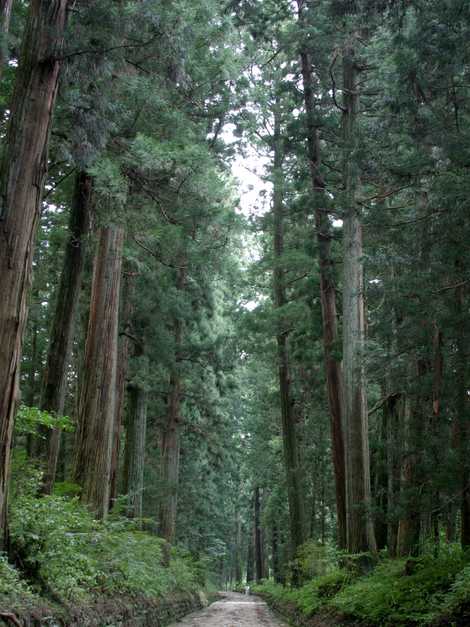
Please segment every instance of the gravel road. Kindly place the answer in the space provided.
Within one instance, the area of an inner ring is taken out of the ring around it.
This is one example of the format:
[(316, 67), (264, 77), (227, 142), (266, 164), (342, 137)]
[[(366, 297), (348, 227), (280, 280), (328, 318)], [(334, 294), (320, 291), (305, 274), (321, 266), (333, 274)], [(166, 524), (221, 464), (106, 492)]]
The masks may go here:
[(286, 623), (281, 622), (269, 609), (266, 604), (259, 597), (253, 596), (247, 596), (240, 594), (230, 592), (221, 594), (222, 598), (208, 607), (204, 610), (189, 615), (180, 622), (172, 624), (170, 627), (287, 627)]

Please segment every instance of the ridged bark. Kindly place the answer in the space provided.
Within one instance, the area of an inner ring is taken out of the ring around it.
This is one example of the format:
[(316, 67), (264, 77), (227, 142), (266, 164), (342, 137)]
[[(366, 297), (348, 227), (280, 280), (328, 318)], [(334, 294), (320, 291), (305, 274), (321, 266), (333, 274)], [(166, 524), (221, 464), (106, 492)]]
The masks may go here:
[[(292, 558), (305, 540), (304, 509), (304, 495), (301, 477), (295, 417), (293, 413), (293, 406), (290, 389), (290, 380), (288, 346), (288, 338), (285, 320), (279, 315), (277, 334), (276, 335), (278, 360), (278, 375), (281, 406), (281, 419), (285, 469), (286, 467)], [(279, 114), (275, 111), (274, 150), (273, 187), (273, 208), (274, 230), (273, 238), (274, 258), (273, 285), (275, 307), (279, 310), (286, 304), (286, 299), (284, 281), (284, 271), (282, 267), (282, 258), (284, 250), (284, 210), (283, 189), (284, 185), (282, 168), (283, 158), (283, 150), (280, 125)]]
[[(123, 276), (122, 300), (121, 327), (123, 330), (120, 335), (117, 380), (117, 396), (113, 437), (111, 465), (110, 492), (110, 508), (111, 510), (118, 495), (118, 477), (122, 426), (123, 422), (126, 394), (127, 381), (126, 381), (129, 363), (130, 345), (131, 340), (129, 336), (128, 332), (131, 327), (131, 323), (133, 312), (133, 298), (135, 290), (135, 273), (124, 271)], [(126, 431), (126, 443), (124, 471), (124, 494), (128, 493), (129, 458), (130, 450), (128, 447), (129, 441), (128, 434)]]
[[(90, 229), (92, 189), (92, 179), (84, 172), (79, 172), (76, 177), (69, 222), (69, 235), (66, 248), (51, 333), (41, 399), (41, 409), (63, 416), (66, 392), (67, 375), (75, 329), (75, 322), (81, 289), (84, 265), (87, 252), (87, 242)], [(60, 431), (56, 429), (47, 432), (45, 472), (42, 491), (46, 494), (50, 494), (54, 484), (60, 445)]]
[(143, 504), (144, 476), (145, 453), (147, 414), (147, 392), (139, 386), (130, 386), (128, 399), (129, 407), (129, 415), (128, 428), (130, 432), (128, 435), (129, 454), (127, 486), (127, 516), (130, 518), (142, 518)]
[(51, 120), (55, 102), (60, 66), (59, 56), (62, 48), (66, 17), (67, 0), (31, 0), (30, 7), (14, 92), (10, 108), (10, 117), (0, 171), (0, 294), (0, 400), (0, 527), (4, 529), (9, 460), (14, 416), (18, 387), (23, 335), (27, 313), (27, 298), (31, 280), (31, 267), (43, 188), (47, 165), (47, 149)]
[(356, 200), (356, 190), (358, 179), (356, 118), (358, 110), (357, 68), (353, 48), (347, 44), (343, 50), (343, 139), (344, 143), (343, 170), (344, 195), (343, 236), (344, 253), (343, 262), (343, 365), (344, 387), (344, 416), (346, 448), (347, 548), (353, 553), (376, 549), (373, 525), (369, 514), (371, 498), (367, 399), (365, 389), (364, 357), (365, 339), (365, 318), (362, 231), (359, 207)]
[[(326, 185), (320, 171), (321, 157), (319, 139), (319, 131), (315, 123), (315, 108), (311, 61), (308, 51), (303, 46), (300, 55), (304, 95), (304, 101), (307, 118), (307, 137), (309, 165), (315, 209), (315, 224), (318, 249), (320, 280), (320, 298), (321, 306), (325, 372), (329, 405), (333, 468), (334, 468), (338, 542), (339, 548), (346, 549), (346, 495), (343, 420), (342, 377), (341, 363), (335, 354), (338, 342), (338, 332), (334, 267), (331, 249), (332, 229), (327, 211)], [(298, 1), (299, 23), (303, 24), (302, 2)]]
[(99, 518), (107, 516), (109, 505), (111, 460), (116, 399), (116, 383), (118, 336), (118, 323), (122, 254), (124, 238), (124, 230), (115, 226), (101, 227), (97, 254), (94, 266), (90, 310), (85, 353), (84, 369), (79, 408), (79, 429), (77, 435), (76, 455), (74, 475), (76, 482), (82, 486), (82, 499)]

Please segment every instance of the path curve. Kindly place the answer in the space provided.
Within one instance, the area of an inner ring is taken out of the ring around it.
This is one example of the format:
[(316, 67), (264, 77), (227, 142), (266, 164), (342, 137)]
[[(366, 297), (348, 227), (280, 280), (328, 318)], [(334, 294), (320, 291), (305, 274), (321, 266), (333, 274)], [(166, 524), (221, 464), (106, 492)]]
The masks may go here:
[(287, 624), (282, 622), (270, 611), (265, 602), (256, 596), (246, 596), (242, 594), (229, 592), (220, 593), (220, 599), (212, 604), (204, 610), (191, 614), (178, 623), (174, 623), (169, 627), (287, 627)]

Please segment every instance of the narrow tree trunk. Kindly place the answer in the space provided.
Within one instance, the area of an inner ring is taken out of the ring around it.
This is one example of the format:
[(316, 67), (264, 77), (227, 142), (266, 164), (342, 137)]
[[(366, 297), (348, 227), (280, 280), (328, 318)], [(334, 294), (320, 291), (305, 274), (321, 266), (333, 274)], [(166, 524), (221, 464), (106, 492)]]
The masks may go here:
[(118, 340), (118, 323), (121, 268), (124, 233), (122, 228), (114, 226), (101, 228), (98, 248), (94, 268), (90, 312), (85, 353), (85, 359), (79, 411), (79, 430), (77, 436), (77, 448), (75, 466), (75, 479), (83, 488), (82, 499), (98, 517), (103, 518), (108, 514), (109, 504), (112, 440), (116, 402), (116, 375)]
[(242, 580), (242, 517), (239, 511), (236, 518), (236, 532), (235, 555), (235, 581), (239, 584)]
[[(326, 186), (320, 170), (321, 161), (320, 156), (319, 133), (315, 123), (314, 91), (310, 56), (304, 47), (300, 56), (303, 81), (305, 110), (307, 115), (307, 128), (308, 154), (315, 209), (315, 220), (318, 248), (320, 279), (320, 295), (322, 315), (324, 356), (330, 417), (332, 445), (332, 453), (335, 482), (338, 545), (342, 549), (346, 549), (346, 496), (344, 439), (342, 420), (343, 411), (342, 404), (342, 380), (341, 363), (335, 355), (337, 349), (338, 339), (335, 280), (334, 275), (334, 263), (331, 250), (331, 226), (327, 212), (328, 201), (326, 197)], [(303, 24), (302, 2), (298, 1), (299, 23)]]
[(172, 544), (175, 538), (180, 460), (180, 400), (181, 386), (179, 374), (173, 373), (170, 378), (170, 389), (168, 401), (167, 420), (162, 439), (162, 480), (164, 493), (161, 500), (159, 525), (160, 535)]
[(277, 521), (273, 521), (271, 530), (272, 532), (271, 538), (272, 558), (272, 564), (273, 578), (276, 583), (282, 583), (282, 577), (280, 565), (279, 542), (279, 529)]
[(0, 345), (2, 349), (0, 353), (0, 529), (4, 529), (10, 450), (20, 368), (22, 341), (27, 312), (27, 297), (30, 284), (31, 266), (47, 162), (47, 149), (51, 119), (55, 102), (60, 66), (59, 57), (61, 52), (66, 19), (67, 0), (31, 0), (29, 14), (13, 97), (10, 109), (10, 117), (0, 173), (0, 270)]
[[(92, 186), (92, 178), (84, 172), (79, 172), (76, 177), (69, 223), (69, 236), (66, 247), (63, 267), (59, 286), (43, 383), (41, 402), (41, 409), (62, 416), (64, 409), (67, 381), (67, 370), (70, 359), (84, 266), (87, 249), (87, 242), (90, 226)], [(43, 482), (43, 493), (50, 494), (54, 484), (60, 445), (60, 431), (56, 429), (47, 433), (46, 469)]]
[[(295, 418), (293, 414), (293, 405), (291, 397), (288, 349), (288, 338), (285, 321), (281, 314), (278, 326), (277, 336), (279, 385), (281, 404), (282, 429), (289, 507), (292, 557), (294, 557), (298, 549), (304, 543), (304, 514), (303, 491), (300, 470)], [(276, 309), (281, 309), (286, 303), (284, 280), (284, 271), (282, 267), (282, 258), (284, 246), (284, 229), (283, 174), (282, 170), (283, 152), (279, 114), (275, 111), (275, 135), (273, 180), (274, 248), (274, 257), (275, 263), (273, 275), (274, 301)]]
[[(179, 370), (179, 365), (183, 331), (183, 324), (181, 319), (174, 319), (174, 326), (175, 365), (170, 376), (170, 388), (168, 397), (167, 420), (162, 437), (162, 481), (164, 493), (161, 498), (159, 524), (160, 534), (170, 545), (174, 542), (176, 531), (176, 526), (178, 491), (180, 458), (180, 435), (181, 419), (180, 414), (181, 392), (181, 380)], [(178, 270), (176, 285), (178, 292), (183, 290), (186, 276), (184, 266)]]
[(131, 518), (142, 518), (142, 510), (144, 483), (144, 470), (145, 454), (147, 411), (147, 392), (140, 387), (136, 386), (132, 386), (129, 390), (129, 422), (128, 427), (131, 432), (129, 439), (130, 446), (127, 484), (128, 488), (127, 497), (127, 516)]
[(468, 390), (468, 360), (467, 356), (468, 348), (467, 317), (464, 299), (464, 286), (459, 286), (456, 290), (455, 298), (458, 323), (457, 352), (457, 381), (456, 418), (454, 428), (454, 444), (457, 450), (460, 481), (460, 492), (461, 496), (460, 505), (461, 532), (460, 537), (462, 547), (467, 549), (470, 545), (470, 473), (469, 448), (470, 438), (470, 410)]
[[(399, 522), (397, 541), (397, 556), (418, 555), (420, 548), (420, 540), (422, 521), (422, 508), (423, 500), (422, 496), (423, 482), (423, 459), (422, 452), (424, 432), (425, 414), (424, 408), (429, 400), (424, 398), (419, 392), (405, 411), (406, 439), (406, 448), (403, 458), (401, 474), (401, 509), (403, 513)], [(425, 386), (424, 378), (429, 368), (423, 359), (417, 357), (415, 367), (416, 377), (421, 386)]]
[(348, 550), (353, 553), (376, 549), (373, 526), (370, 515), (371, 494), (369, 460), (368, 421), (364, 368), (365, 320), (362, 233), (359, 208), (356, 201), (356, 190), (358, 178), (356, 124), (358, 105), (358, 94), (356, 62), (353, 48), (347, 44), (343, 51), (343, 90), (344, 96), (343, 129), (344, 151), (343, 173), (344, 185), (344, 211), (343, 232), (344, 250), (343, 269), (344, 273), (343, 286), (343, 363), (344, 385), (344, 413), (346, 444), (346, 466)]
[(402, 422), (400, 408), (404, 403), (400, 394), (389, 395), (384, 407), (384, 411), (387, 415), (386, 420), (386, 427), (387, 431), (386, 438), (387, 487), (387, 545), (390, 556), (396, 556), (397, 546), (398, 524), (398, 516), (397, 512), (398, 504), (398, 498), (400, 487), (400, 480), (399, 447), (403, 444), (400, 442), (401, 426)]
[(246, 579), (248, 584), (254, 581), (255, 575), (254, 577), (255, 570), (254, 561), (255, 563), (254, 556), (254, 535), (250, 529), (250, 533), (248, 535), (247, 558)]
[(263, 548), (261, 526), (261, 507), (260, 488), (256, 486), (254, 494), (254, 532), (256, 579), (258, 583), (264, 578), (263, 557)]

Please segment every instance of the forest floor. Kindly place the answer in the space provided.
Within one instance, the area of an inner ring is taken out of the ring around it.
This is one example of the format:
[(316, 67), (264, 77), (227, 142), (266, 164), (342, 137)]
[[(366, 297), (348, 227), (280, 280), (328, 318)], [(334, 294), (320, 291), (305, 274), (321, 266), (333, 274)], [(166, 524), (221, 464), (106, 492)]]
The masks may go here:
[(287, 627), (287, 624), (280, 621), (269, 609), (266, 603), (256, 596), (246, 596), (242, 594), (230, 592), (220, 594), (222, 598), (204, 610), (192, 614), (188, 616), (180, 622), (172, 624), (170, 627)]

